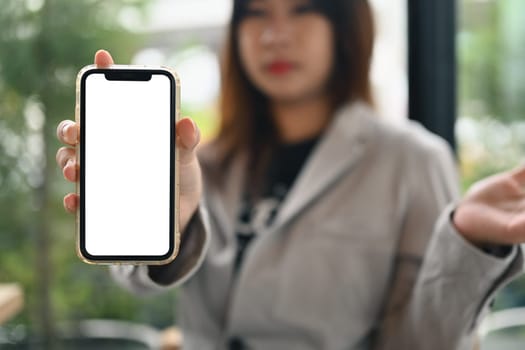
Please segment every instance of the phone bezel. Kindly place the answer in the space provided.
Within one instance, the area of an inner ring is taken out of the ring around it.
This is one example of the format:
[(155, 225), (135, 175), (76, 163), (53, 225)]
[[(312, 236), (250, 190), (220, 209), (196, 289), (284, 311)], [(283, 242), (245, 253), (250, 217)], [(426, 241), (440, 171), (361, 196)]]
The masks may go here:
[[(85, 263), (100, 264), (147, 264), (154, 265), (170, 263), (177, 255), (180, 241), (180, 236), (178, 228), (179, 214), (178, 201), (179, 197), (178, 152), (176, 145), (176, 123), (179, 119), (180, 109), (180, 83), (177, 75), (173, 70), (164, 67), (154, 68), (139, 66), (119, 66), (115, 65), (110, 68), (100, 68), (89, 66), (80, 71), (77, 80), (77, 101), (76, 116), (77, 122), (80, 126), (80, 137), (77, 149), (77, 160), (80, 166), (79, 179), (77, 183), (77, 193), (79, 197), (79, 207), (77, 211), (77, 254)], [(169, 248), (166, 254), (157, 256), (141, 255), (92, 255), (86, 250), (85, 213), (85, 165), (85, 126), (87, 121), (85, 115), (85, 86), (87, 77), (93, 74), (104, 74), (108, 80), (120, 80), (141, 81), (148, 80), (153, 75), (162, 75), (168, 77), (170, 82), (170, 163), (170, 225)]]

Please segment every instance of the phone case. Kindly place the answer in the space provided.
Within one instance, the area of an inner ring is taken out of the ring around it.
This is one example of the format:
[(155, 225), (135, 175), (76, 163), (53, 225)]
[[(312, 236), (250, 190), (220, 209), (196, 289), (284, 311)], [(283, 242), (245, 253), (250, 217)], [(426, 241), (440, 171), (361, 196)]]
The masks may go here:
[[(86, 257), (82, 254), (80, 236), (80, 210), (77, 210), (75, 223), (76, 229), (76, 252), (78, 257), (85, 263), (99, 265), (114, 265), (118, 264), (133, 265), (162, 265), (167, 264), (175, 259), (179, 251), (180, 243), (179, 220), (180, 216), (179, 203), (179, 189), (180, 185), (179, 176), (179, 150), (175, 146), (175, 184), (174, 188), (175, 192), (174, 205), (175, 217), (173, 237), (174, 247), (172, 255), (166, 259), (157, 261), (151, 260), (93, 260)], [(132, 65), (112, 65), (109, 69), (127, 69), (150, 70), (162, 70), (170, 74), (173, 78), (175, 82), (175, 120), (180, 121), (180, 80), (177, 73), (171, 68), (163, 66), (159, 67)], [(89, 65), (82, 68), (77, 75), (76, 84), (75, 122), (80, 125), (81, 120), (81, 81), (84, 74), (94, 69), (100, 69), (93, 65)], [(79, 142), (76, 148), (76, 157), (78, 166), (81, 167), (80, 160), (80, 149), (81, 145)], [(76, 194), (80, 196), (80, 182), (76, 181)]]

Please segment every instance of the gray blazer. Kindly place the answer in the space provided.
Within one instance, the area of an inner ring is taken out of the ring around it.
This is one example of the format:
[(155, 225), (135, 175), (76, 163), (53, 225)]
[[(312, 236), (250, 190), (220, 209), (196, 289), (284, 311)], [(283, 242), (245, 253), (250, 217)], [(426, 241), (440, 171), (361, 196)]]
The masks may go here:
[(517, 245), (507, 256), (500, 258), (485, 253), (466, 242), (451, 225), (450, 216), (459, 193), (455, 165), (449, 149), (443, 141), (412, 122), (397, 126), (385, 123), (364, 103), (355, 103), (341, 109), (306, 163), (280, 208), (273, 225), (252, 242), (236, 280), (232, 276), (235, 247), (234, 227), (242, 189), (245, 161), (241, 155), (231, 163), (222, 186), (211, 183), (214, 156), (201, 158), (205, 182), (205, 195), (199, 211), (190, 223), (180, 255), (154, 281), (148, 273), (148, 267), (112, 266), (113, 277), (128, 288), (142, 294), (182, 285), (178, 300), (178, 324), (183, 329), (185, 350), (226, 349), (231, 342), (244, 343), (244, 349), (393, 349), (472, 349), (477, 324), (498, 289), (523, 270), (523, 253)]

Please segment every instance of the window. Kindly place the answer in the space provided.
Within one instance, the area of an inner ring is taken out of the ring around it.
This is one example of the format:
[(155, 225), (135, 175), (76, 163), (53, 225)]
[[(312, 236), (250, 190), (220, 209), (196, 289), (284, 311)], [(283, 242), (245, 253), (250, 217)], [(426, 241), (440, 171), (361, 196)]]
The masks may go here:
[[(522, 17), (525, 12), (525, 2), (521, 0), (462, 0), (460, 4), (459, 25), (457, 36), (458, 60), (459, 67), (458, 104), (458, 117), (456, 129), (464, 188), (468, 187), (472, 182), (499, 171), (510, 169), (523, 164), (525, 145), (525, 24)], [(499, 322), (490, 324), (491, 328), (507, 324), (506, 330), (491, 333), (482, 344), (482, 349), (507, 349), (523, 347), (523, 327), (510, 329), (507, 323), (517, 321), (525, 324), (525, 315), (514, 312), (506, 315), (499, 314), (506, 319), (491, 320)], [(525, 306), (525, 278), (521, 277), (505, 288), (497, 296), (494, 311)]]

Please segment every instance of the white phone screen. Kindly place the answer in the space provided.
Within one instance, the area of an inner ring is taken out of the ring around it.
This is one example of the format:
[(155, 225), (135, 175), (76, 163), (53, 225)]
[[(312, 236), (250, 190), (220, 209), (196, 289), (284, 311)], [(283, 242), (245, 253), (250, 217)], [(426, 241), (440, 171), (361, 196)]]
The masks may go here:
[(169, 77), (163, 74), (152, 74), (148, 81), (108, 79), (104, 73), (91, 73), (84, 80), (84, 105), (81, 128), (84, 161), (80, 163), (84, 191), (80, 193), (84, 212), (84, 248), (89, 257), (160, 257), (170, 253), (173, 244), (170, 220), (172, 214), (173, 188), (170, 183), (173, 157), (172, 151), (173, 107), (173, 84)]

